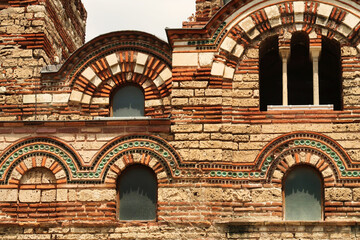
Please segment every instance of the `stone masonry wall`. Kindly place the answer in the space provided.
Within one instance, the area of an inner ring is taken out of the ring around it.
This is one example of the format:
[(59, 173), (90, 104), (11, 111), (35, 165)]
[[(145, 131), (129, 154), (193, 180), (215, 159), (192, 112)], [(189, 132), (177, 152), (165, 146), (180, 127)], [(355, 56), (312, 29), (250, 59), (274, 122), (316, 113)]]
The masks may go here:
[[(85, 35), (85, 27), (86, 13), (80, 1), (76, 6), (74, 1), (66, 2), (66, 7), (64, 10), (63, 2), (56, 0), (49, 0), (45, 1), (29, 1), (25, 4), (20, 1), (13, 1), (5, 8), (0, 11), (0, 60), (1, 64), (0, 81), (0, 91), (1, 89), (0, 103), (4, 106), (9, 106), (23, 103), (21, 92), (32, 93), (40, 88), (40, 73), (42, 68), (46, 65), (57, 63), (64, 62), (67, 57), (84, 43)], [(17, 120), (16, 116), (12, 114), (5, 114), (4, 120)], [(4, 107), (2, 112), (13, 111)]]

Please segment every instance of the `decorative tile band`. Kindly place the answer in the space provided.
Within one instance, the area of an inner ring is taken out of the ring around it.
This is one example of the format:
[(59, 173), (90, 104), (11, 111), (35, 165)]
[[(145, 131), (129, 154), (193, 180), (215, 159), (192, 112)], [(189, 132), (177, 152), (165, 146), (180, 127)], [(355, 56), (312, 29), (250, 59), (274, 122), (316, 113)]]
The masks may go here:
[[(247, 164), (203, 163), (183, 162), (174, 148), (161, 138), (149, 135), (131, 135), (114, 139), (104, 146), (93, 159), (90, 165), (85, 165), (73, 149), (58, 140), (51, 138), (30, 138), (17, 143), (7, 149), (0, 158), (0, 184), (7, 184), (13, 171), (24, 161), (32, 157), (43, 156), (53, 159), (57, 164), (57, 168), (63, 169), (62, 177), (66, 178), (66, 183), (99, 184), (106, 182), (110, 169), (119, 160), (124, 162), (127, 157), (136, 154), (141, 154), (154, 160), (161, 169), (168, 181), (200, 181), (221, 183), (222, 182), (231, 182), (235, 184), (253, 180), (257, 182), (270, 182), (273, 175), (278, 169), (285, 156), (293, 156), (302, 152), (319, 156), (333, 171), (337, 181), (358, 180), (360, 175), (360, 165), (353, 163), (342, 147), (333, 140), (323, 135), (310, 132), (296, 132), (281, 136), (273, 140), (262, 150), (253, 164)], [(132, 164), (137, 162), (125, 163)]]

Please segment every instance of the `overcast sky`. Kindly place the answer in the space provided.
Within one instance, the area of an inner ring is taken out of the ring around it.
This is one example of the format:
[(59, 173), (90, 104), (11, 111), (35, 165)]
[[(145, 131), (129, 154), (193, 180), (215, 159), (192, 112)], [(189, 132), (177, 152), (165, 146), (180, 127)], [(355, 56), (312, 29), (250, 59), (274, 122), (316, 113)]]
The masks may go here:
[(138, 30), (147, 32), (157, 36), (163, 40), (167, 41), (165, 29), (166, 27), (173, 28), (179, 28), (182, 26), (182, 22), (187, 20), (195, 11), (195, 0), (100, 0), (82, 0), (88, 13), (87, 24), (86, 42), (99, 35), (110, 32), (122, 30)]

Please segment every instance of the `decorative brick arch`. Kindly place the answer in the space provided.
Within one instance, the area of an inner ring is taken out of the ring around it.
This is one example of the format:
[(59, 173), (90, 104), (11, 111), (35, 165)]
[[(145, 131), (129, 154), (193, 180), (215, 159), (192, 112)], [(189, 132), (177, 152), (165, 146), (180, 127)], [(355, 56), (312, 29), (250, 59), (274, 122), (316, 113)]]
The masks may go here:
[[(225, 78), (232, 79), (235, 71), (235, 67), (233, 63), (233, 59), (240, 59), (246, 47), (250, 44), (256, 44), (271, 33), (282, 36), (285, 28), (289, 33), (297, 31), (306, 31), (310, 36), (310, 40), (315, 40), (320, 38), (320, 36), (325, 36), (331, 39), (341, 39), (347, 43), (360, 49), (359, 28), (360, 30), (360, 10), (355, 8), (355, 5), (345, 4), (341, 1), (337, 1), (330, 3), (326, 3), (318, 1), (282, 1), (273, 1), (270, 6), (263, 1), (257, 4), (249, 3), (246, 7), (242, 6), (232, 15), (224, 20), (216, 35), (217, 43), (216, 50), (219, 55), (213, 60), (211, 75)], [(229, 4), (228, 8), (234, 7), (238, 1), (234, 0), (233, 4)]]
[(347, 2), (335, 0), (336, 1), (326, 2), (317, 0), (313, 1), (287, 1), (279, 0), (269, 1), (265, 0), (257, 1), (252, 1), (232, 0), (217, 13), (203, 29), (199, 30), (189, 30), (185, 31), (177, 30), (168, 30), (169, 40), (171, 44), (175, 44), (174, 40), (185, 39), (192, 36), (189, 40), (179, 43), (177, 42), (175, 47), (182, 45), (186, 45), (188, 51), (198, 52), (211, 54), (214, 56), (212, 62), (205, 67), (211, 67), (211, 74), (214, 78), (233, 79), (237, 64), (248, 46), (256, 46), (270, 34), (284, 35), (284, 29), (288, 32), (303, 31), (307, 32), (313, 39), (323, 36), (330, 38), (340, 39), (346, 44), (351, 45), (360, 49), (360, 6), (354, 1)]
[(69, 100), (70, 105), (75, 106), (98, 105), (101, 110), (103, 116), (108, 116), (111, 93), (118, 88), (127, 84), (135, 84), (143, 89), (145, 96), (145, 113), (150, 112), (149, 114), (163, 117), (169, 102), (168, 98), (171, 92), (172, 82), (171, 57), (171, 51), (169, 45), (161, 40), (152, 35), (146, 33), (134, 31), (125, 31), (106, 34), (98, 37), (86, 44), (75, 53), (64, 65), (57, 74), (59, 76), (63, 75), (64, 80), (63, 84), (71, 89)]
[(68, 183), (71, 179), (71, 172), (78, 168), (81, 164), (81, 160), (79, 156), (71, 147), (57, 139), (46, 137), (34, 137), (21, 140), (5, 149), (3, 153), (0, 157), (0, 181), (6, 184), (19, 184), (19, 182), (24, 173), (32, 168), (41, 167), (49, 169), (54, 175), (58, 183)]
[(307, 164), (312, 166), (319, 170), (323, 177), (325, 183), (334, 184), (335, 182), (353, 180), (358, 180), (360, 175), (360, 165), (353, 162), (342, 147), (332, 139), (322, 134), (311, 132), (294, 132), (279, 137), (267, 144), (257, 157), (256, 162), (256, 166), (265, 178), (267, 182), (281, 183), (284, 173), (291, 167), (298, 164)]
[(173, 178), (177, 176), (177, 169), (181, 163), (181, 159), (178, 153), (164, 140), (158, 137), (147, 135), (130, 135), (124, 137), (116, 138), (103, 147), (95, 157), (93, 161), (95, 165), (94, 168), (99, 174), (102, 182), (111, 183), (115, 183), (118, 176), (128, 166), (135, 164), (141, 164), (150, 167), (156, 174), (159, 183), (164, 183), (172, 181)]

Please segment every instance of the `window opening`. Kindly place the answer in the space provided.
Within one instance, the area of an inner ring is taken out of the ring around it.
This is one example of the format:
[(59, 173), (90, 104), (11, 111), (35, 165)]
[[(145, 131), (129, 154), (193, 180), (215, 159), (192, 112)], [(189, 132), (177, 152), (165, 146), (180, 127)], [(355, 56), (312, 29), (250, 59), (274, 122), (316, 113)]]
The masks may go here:
[(313, 65), (310, 59), (309, 50), (309, 39), (306, 33), (300, 32), (295, 32), (291, 38), (290, 57), (287, 67), (288, 69), (288, 103), (291, 105), (309, 105), (313, 104)]
[(335, 40), (331, 40), (323, 36), (321, 42), (310, 42), (308, 35), (304, 32), (295, 32), (292, 36), (290, 45), (284, 44), (279, 47), (279, 40), (277, 36), (270, 37), (264, 40), (260, 45), (260, 57), (259, 61), (260, 69), (260, 111), (280, 109), (315, 109), (329, 109), (341, 110), (342, 106), (341, 56), (340, 44)]
[(120, 176), (118, 180), (119, 208), (119, 216), (120, 220), (156, 220), (157, 198), (157, 179), (153, 170), (147, 167), (139, 165), (135, 165), (126, 169)]
[(278, 36), (267, 37), (261, 44), (259, 49), (260, 59), (260, 111), (267, 111), (267, 105), (282, 105), (282, 62), (279, 53), (278, 40)]
[(285, 213), (285, 220), (322, 220), (322, 196), (323, 188), (322, 179), (317, 171), (311, 167), (307, 166), (297, 166), (289, 172), (285, 178), (283, 186), (284, 187)]
[(113, 97), (112, 102), (112, 113), (113, 117), (135, 117), (144, 116), (144, 95), (143, 91), (139, 87), (131, 85), (120, 88), (121, 89), (117, 90)]
[(342, 110), (342, 93), (341, 70), (341, 52), (340, 45), (337, 41), (322, 37), (322, 49), (320, 57), (319, 67), (320, 89), (320, 104), (333, 104), (335, 110)]

